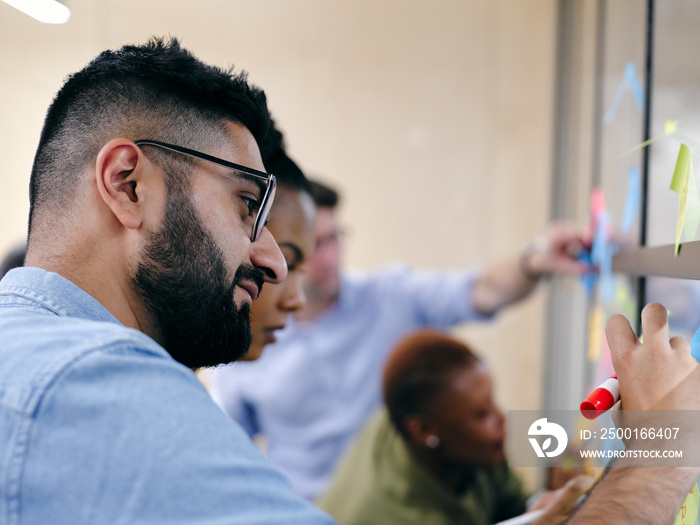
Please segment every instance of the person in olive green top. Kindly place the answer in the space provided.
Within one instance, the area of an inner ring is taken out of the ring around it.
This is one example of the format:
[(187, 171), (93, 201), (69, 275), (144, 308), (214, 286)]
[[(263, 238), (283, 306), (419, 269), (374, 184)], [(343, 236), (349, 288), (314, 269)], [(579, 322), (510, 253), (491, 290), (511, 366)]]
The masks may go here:
[(386, 407), (371, 418), (352, 450), (343, 460), (330, 489), (317, 503), (343, 525), (391, 525), (491, 524), (525, 512), (526, 495), (519, 480), (507, 466), (504, 453), (505, 418), (492, 399), (492, 379), (484, 363), (462, 343), (440, 332), (421, 331), (404, 338), (391, 353), (384, 374), (384, 398)]

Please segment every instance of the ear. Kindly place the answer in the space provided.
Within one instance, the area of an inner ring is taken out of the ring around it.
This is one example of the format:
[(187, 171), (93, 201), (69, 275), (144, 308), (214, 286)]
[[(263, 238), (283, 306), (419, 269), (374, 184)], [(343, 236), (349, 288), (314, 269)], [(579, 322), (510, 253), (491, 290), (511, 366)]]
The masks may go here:
[(142, 224), (143, 218), (144, 184), (150, 162), (133, 142), (123, 137), (111, 140), (102, 147), (96, 159), (96, 182), (99, 193), (105, 204), (109, 207), (116, 218), (125, 228), (136, 229)]
[(416, 415), (405, 415), (403, 422), (404, 428), (408, 437), (412, 443), (419, 447), (425, 447), (429, 436), (439, 436), (436, 426), (425, 419), (424, 417)]

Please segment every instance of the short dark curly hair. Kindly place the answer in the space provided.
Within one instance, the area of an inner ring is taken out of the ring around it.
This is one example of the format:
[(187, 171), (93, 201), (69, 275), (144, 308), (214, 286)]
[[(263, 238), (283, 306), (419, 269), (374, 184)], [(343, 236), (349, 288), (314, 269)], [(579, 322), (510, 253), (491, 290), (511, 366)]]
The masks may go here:
[(312, 196), (317, 207), (335, 208), (338, 206), (340, 199), (338, 192), (326, 184), (316, 180), (311, 180), (312, 192)]
[(450, 384), (451, 375), (460, 370), (471, 367), (480, 362), (480, 358), (464, 343), (446, 334), (433, 329), (423, 329), (410, 334), (397, 343), (392, 351), (385, 367), (383, 382), (384, 401), (393, 425), (399, 434), (407, 439), (404, 421), (407, 415), (425, 415), (430, 412), (433, 402)]
[[(225, 140), (227, 120), (244, 125), (260, 145), (270, 123), (265, 93), (247, 81), (247, 73), (206, 65), (181, 46), (176, 38), (153, 38), (143, 45), (127, 45), (117, 50), (104, 51), (81, 70), (69, 76), (49, 107), (34, 160), (30, 183), (30, 235), (37, 212), (45, 206), (53, 211), (52, 220), (69, 213), (81, 174), (95, 159), (102, 146), (113, 138), (124, 137), (133, 140), (145, 138), (164, 141), (196, 149)], [(152, 157), (169, 155), (161, 151), (149, 153)]]

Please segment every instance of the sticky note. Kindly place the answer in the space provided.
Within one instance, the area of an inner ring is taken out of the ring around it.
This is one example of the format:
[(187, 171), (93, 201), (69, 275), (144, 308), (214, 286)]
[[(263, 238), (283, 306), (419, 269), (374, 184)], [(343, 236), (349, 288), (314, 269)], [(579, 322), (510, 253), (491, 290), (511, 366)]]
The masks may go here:
[(679, 206), (675, 246), (675, 256), (678, 256), (681, 236), (685, 223), (687, 211), (687, 207), (691, 160), (691, 151), (685, 144), (681, 144), (679, 153), (670, 188), (678, 194), (679, 198)]
[(592, 388), (600, 384), (616, 372), (615, 371), (612, 362), (611, 354), (606, 337), (602, 337), (600, 357), (597, 364), (595, 376), (595, 381), (591, 387)]
[(600, 188), (593, 188), (591, 195), (591, 208), (594, 219), (598, 221), (601, 215), (605, 210), (605, 202), (603, 193)]
[(641, 189), (639, 171), (636, 167), (629, 167), (628, 184), (628, 192), (627, 194), (621, 231), (624, 233), (629, 231), (634, 221), (635, 216), (638, 211), (639, 204), (641, 196)]
[[(589, 272), (590, 273), (585, 273), (580, 277), (581, 284), (589, 297), (593, 292), (598, 279), (597, 273)], [(583, 263), (589, 267), (593, 265), (590, 251), (583, 251), (577, 256), (577, 260)]]
[(681, 507), (678, 512), (674, 521), (673, 525), (695, 525), (698, 514), (698, 510), (700, 506), (700, 495), (698, 491), (697, 481), (686, 496)]
[(598, 229), (601, 216), (606, 210), (604, 196), (602, 190), (599, 188), (593, 188), (590, 199), (590, 206), (591, 214), (588, 229), (589, 232), (593, 237)]
[(592, 263), (598, 267), (599, 273), (600, 299), (605, 302), (609, 301), (614, 298), (615, 290), (615, 282), (612, 273), (612, 259), (616, 249), (609, 243), (609, 212), (603, 211), (598, 219), (595, 233), (592, 244), (591, 255)]
[(604, 116), (604, 122), (610, 122), (614, 119), (625, 94), (629, 89), (632, 93), (637, 106), (642, 112), (644, 104), (644, 92), (636, 73), (636, 65), (632, 62), (628, 62), (625, 67), (624, 76), (618, 87), (614, 96)]
[(691, 341), (691, 352), (693, 356), (696, 360), (700, 361), (700, 329), (699, 327)]
[(637, 105), (640, 110), (643, 110), (644, 102), (644, 92), (640, 82), (637, 77), (635, 64), (632, 62), (628, 62), (625, 67), (625, 80), (627, 84), (632, 91)]
[(591, 310), (589, 317), (588, 357), (589, 363), (594, 363), (598, 361), (602, 349), (603, 331), (605, 320), (605, 313), (602, 307), (597, 306)]
[(636, 304), (630, 294), (628, 287), (621, 281), (619, 280), (615, 296), (615, 300), (625, 316), (629, 318), (635, 317), (636, 311)]

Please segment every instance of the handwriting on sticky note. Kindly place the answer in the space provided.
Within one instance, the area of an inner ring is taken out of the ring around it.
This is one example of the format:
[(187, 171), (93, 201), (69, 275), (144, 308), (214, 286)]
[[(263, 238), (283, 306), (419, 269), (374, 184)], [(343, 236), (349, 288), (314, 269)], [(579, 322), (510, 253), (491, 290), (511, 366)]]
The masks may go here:
[(681, 507), (678, 512), (674, 521), (673, 525), (695, 525), (698, 514), (698, 510), (700, 506), (700, 495), (698, 492), (698, 488), (697, 483), (695, 483), (685, 498)]

